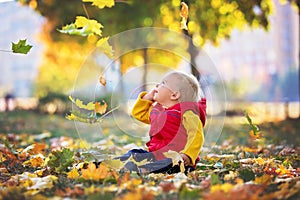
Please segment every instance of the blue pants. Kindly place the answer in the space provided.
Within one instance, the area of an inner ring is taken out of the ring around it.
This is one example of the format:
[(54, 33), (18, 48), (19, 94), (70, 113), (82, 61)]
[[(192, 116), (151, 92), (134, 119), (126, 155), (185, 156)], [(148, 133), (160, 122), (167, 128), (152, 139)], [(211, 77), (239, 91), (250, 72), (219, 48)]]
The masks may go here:
[[(141, 168), (145, 169), (147, 172), (156, 173), (170, 173), (168, 174), (176, 173), (180, 172), (180, 168), (179, 165), (177, 165), (173, 166), (172, 159), (168, 158), (166, 158), (162, 160), (156, 160), (153, 154), (153, 153), (146, 151), (142, 149), (133, 149), (124, 154), (120, 156), (113, 159), (120, 159), (121, 161), (125, 161), (129, 159), (131, 155), (132, 157), (136, 162), (140, 162), (146, 159), (149, 163), (146, 164), (141, 166), (137, 166), (134, 162), (130, 161), (125, 164), (124, 168), (132, 172), (132, 171), (141, 172)], [(188, 166), (187, 166), (185, 170), (186, 173), (194, 170), (194, 167)]]

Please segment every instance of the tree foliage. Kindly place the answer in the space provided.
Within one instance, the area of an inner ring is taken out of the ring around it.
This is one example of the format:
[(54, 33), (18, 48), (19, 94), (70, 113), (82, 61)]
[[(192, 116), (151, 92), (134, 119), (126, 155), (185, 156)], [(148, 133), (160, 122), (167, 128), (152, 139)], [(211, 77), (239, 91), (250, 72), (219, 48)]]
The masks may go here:
[[(47, 54), (52, 54), (52, 57), (47, 57), (48, 61), (43, 64), (42, 68), (47, 68), (56, 67), (56, 72), (64, 75), (64, 67), (60, 68), (62, 66), (67, 66), (51, 61), (54, 60), (62, 59), (58, 51), (53, 52), (51, 43), (55, 44), (61, 41), (67, 42), (70, 38), (68, 35), (60, 34), (57, 30), (69, 33), (82, 35), (82, 33), (89, 35), (86, 40), (80, 37), (76, 37), (77, 42), (82, 43), (95, 43), (99, 39), (95, 38), (94, 34), (90, 35), (88, 27), (82, 27), (78, 26), (76, 17), (81, 16), (88, 20), (95, 20), (105, 28), (101, 30), (103, 36), (111, 36), (126, 30), (143, 27), (151, 26), (168, 28), (175, 31), (180, 31), (180, 0), (167, 1), (157, 0), (153, 1), (143, 0), (113, 1), (88, 1), (74, 0), (71, 4), (63, 0), (44, 1), (38, 0), (21, 0), (22, 3), (28, 5), (47, 18), (47, 22), (44, 28), (44, 34), (48, 34), (50, 38), (46, 37), (50, 43), (46, 50)], [(257, 0), (245, 1), (241, 0), (233, 1), (223, 1), (219, 0), (205, 1), (196, 1), (191, 0), (185, 1), (189, 7), (189, 15), (187, 19), (187, 27), (195, 45), (199, 46), (203, 45), (207, 42), (211, 42), (217, 44), (224, 38), (229, 38), (233, 28), (243, 28), (247, 24), (253, 27), (268, 27), (268, 20), (267, 16), (272, 12), (271, 0)], [(121, 58), (121, 71), (125, 71), (136, 63), (135, 59), (131, 59)], [(154, 52), (145, 58), (142, 51), (139, 53), (143, 59), (165, 57), (169, 57), (164, 54)], [(90, 45), (83, 45), (79, 50), (87, 52), (90, 50)], [(48, 80), (54, 85), (59, 83), (54, 77)], [(71, 87), (70, 82), (61, 81), (60, 85), (65, 82), (64, 88)], [(169, 63), (168, 66), (177, 66), (176, 59), (169, 59), (176, 62)], [(47, 76), (45, 70), (41, 70), (40, 76)], [(46, 87), (51, 88), (48, 82), (48, 86), (44, 85), (43, 90), (47, 90)], [(69, 67), (78, 68), (78, 64), (74, 64)], [(87, 54), (81, 52), (82, 58)], [(85, 46), (89, 46), (86, 51)], [(53, 63), (50, 67), (48, 63)]]

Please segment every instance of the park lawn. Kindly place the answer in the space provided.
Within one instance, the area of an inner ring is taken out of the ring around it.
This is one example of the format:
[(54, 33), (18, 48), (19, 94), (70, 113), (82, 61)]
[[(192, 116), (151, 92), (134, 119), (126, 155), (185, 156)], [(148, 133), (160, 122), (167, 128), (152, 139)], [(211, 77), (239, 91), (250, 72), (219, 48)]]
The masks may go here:
[[(10, 112), (0, 113), (0, 133), (12, 133), (19, 134), (17, 133), (39, 134), (46, 131), (51, 133), (52, 137), (66, 136), (69, 137), (77, 138), (81, 135), (85, 134), (75, 126), (76, 124), (72, 121), (67, 120), (64, 115), (53, 115), (38, 113), (40, 112), (21, 110), (17, 110)], [(263, 135), (269, 141), (266, 143), (300, 145), (300, 138), (299, 134), (300, 130), (300, 119), (286, 119), (286, 120), (271, 122), (265, 122), (258, 125)], [(219, 140), (216, 142), (221, 143), (226, 140), (231, 139), (237, 144), (243, 144), (247, 143), (248, 138), (246, 134), (249, 132), (250, 128), (244, 116), (234, 116), (232, 117), (225, 117), (224, 125)], [(99, 128), (99, 132), (104, 132), (104, 134), (100, 133), (98, 139), (103, 137), (108, 130), (110, 134), (123, 135), (122, 130), (116, 126), (112, 125), (112, 117), (106, 117), (101, 123), (101, 131)], [(126, 126), (127, 122), (126, 118), (121, 118), (122, 124), (121, 126)], [(85, 132), (89, 132), (89, 126), (85, 126)]]

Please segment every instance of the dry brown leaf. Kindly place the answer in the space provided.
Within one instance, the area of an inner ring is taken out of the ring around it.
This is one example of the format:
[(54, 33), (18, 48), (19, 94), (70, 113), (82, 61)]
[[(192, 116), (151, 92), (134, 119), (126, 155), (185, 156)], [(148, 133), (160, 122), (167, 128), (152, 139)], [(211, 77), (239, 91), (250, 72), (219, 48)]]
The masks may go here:
[(106, 79), (102, 76), (100, 76), (99, 79), (99, 83), (104, 86), (106, 86)]

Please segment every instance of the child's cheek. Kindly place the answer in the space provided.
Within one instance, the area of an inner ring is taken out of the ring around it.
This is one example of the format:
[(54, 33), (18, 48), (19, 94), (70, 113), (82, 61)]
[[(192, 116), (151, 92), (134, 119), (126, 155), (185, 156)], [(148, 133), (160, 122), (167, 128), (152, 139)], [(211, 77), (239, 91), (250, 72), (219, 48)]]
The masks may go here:
[(157, 100), (158, 95), (157, 91), (156, 93), (154, 93), (153, 99), (156, 100)]

